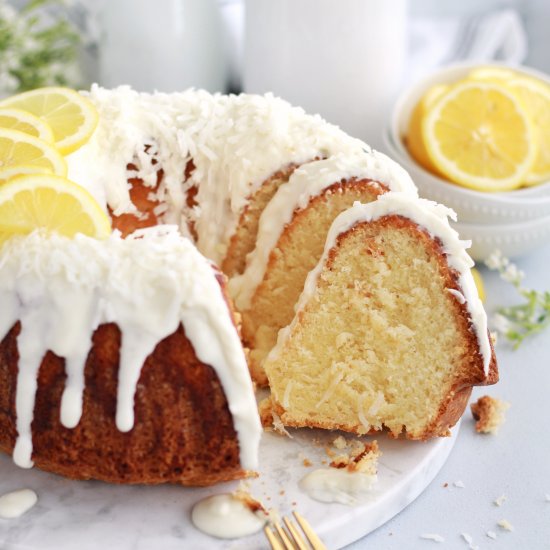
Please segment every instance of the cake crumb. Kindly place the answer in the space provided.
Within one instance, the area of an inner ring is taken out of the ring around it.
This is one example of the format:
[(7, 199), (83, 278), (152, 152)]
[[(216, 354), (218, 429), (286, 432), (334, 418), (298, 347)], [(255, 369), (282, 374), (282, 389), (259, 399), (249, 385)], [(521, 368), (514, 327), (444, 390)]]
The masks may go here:
[(370, 475), (375, 475), (377, 472), (378, 459), (381, 455), (377, 441), (375, 440), (370, 443), (366, 443), (362, 444), (361, 452), (357, 453), (353, 452), (348, 455), (341, 455), (335, 456), (329, 465), (331, 467), (340, 469), (345, 468), (350, 472), (358, 472)]
[(336, 449), (343, 450), (343, 449), (347, 448), (348, 444), (346, 440), (343, 436), (339, 435), (332, 443), (332, 444)]
[[(269, 512), (260, 501), (251, 496), (248, 486), (244, 482), (240, 482), (238, 489), (232, 493), (233, 498), (240, 501), (254, 513), (260, 513), (265, 516), (269, 518)], [(269, 497), (266, 498), (269, 500)]]
[(489, 530), (488, 532), (487, 530), (486, 536), (494, 540), (496, 540), (497, 536), (497, 534), (493, 531)]
[(420, 537), (421, 539), (430, 540), (435, 541), (433, 542), (443, 543), (445, 540), (441, 535), (437, 534), (421, 534)]
[(279, 415), (274, 410), (272, 401), (270, 397), (269, 397), (262, 400), (259, 405), (259, 414), (262, 425), (266, 431), (274, 431), (291, 439), (294, 438), (286, 429)]
[(506, 495), (503, 494), (494, 500), (494, 504), (499, 507), (503, 505), (503, 504), (507, 499)]
[(489, 433), (496, 434), (499, 428), (504, 421), (504, 413), (509, 408), (509, 404), (496, 398), (491, 397), (486, 395), (479, 398), (476, 403), (471, 404), (472, 415), (476, 421), (475, 428), (478, 433)]
[(448, 488), (449, 485), (448, 482), (445, 482), (443, 485), (444, 488)]
[(497, 525), (504, 530), (512, 532), (514, 529), (513, 525), (506, 519), (502, 519), (497, 522)]
[(307, 458), (304, 458), (302, 462), (304, 467), (311, 467), (313, 465), (311, 461)]
[(453, 482), (453, 485), (458, 488), (465, 488), (465, 487), (464, 483), (460, 480)]

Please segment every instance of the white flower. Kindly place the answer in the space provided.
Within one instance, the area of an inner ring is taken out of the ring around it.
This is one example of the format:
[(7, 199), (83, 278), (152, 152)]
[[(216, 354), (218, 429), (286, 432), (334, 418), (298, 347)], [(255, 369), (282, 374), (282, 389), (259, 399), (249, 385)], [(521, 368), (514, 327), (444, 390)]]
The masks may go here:
[(501, 274), (502, 279), (513, 284), (519, 284), (525, 275), (523, 271), (519, 270), (515, 264), (509, 263)]
[(513, 325), (509, 319), (502, 315), (497, 313), (492, 318), (492, 324), (495, 330), (500, 333), (505, 334), (511, 329)]
[(503, 256), (500, 250), (496, 249), (486, 258), (485, 263), (488, 268), (494, 270), (498, 270), (503, 269), (509, 264), (509, 260)]

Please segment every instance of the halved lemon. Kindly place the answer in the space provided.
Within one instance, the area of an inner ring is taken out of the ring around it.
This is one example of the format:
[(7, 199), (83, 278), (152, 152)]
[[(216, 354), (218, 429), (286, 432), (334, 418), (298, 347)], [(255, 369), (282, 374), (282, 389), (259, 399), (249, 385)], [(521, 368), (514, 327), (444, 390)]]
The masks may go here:
[(76, 150), (88, 140), (96, 128), (98, 121), (98, 113), (92, 102), (74, 90), (60, 87), (48, 87), (29, 91), (11, 97), (0, 102), (0, 108), (16, 108), (29, 112), (47, 122), (53, 131), (56, 145), (62, 154), (68, 154)]
[(101, 239), (107, 238), (111, 232), (111, 228), (109, 218), (92, 196), (83, 188), (70, 180), (54, 175), (41, 174), (21, 176), (12, 179), (0, 187), (0, 245), (12, 236), (28, 234), (37, 229), (52, 232), (71, 237), (78, 233)]
[(535, 134), (529, 115), (520, 100), (503, 86), (492, 82), (460, 81), (436, 100), (424, 118), (422, 126), (422, 135), (431, 160), (438, 170), (450, 180), (458, 184), (481, 191), (504, 191), (514, 189), (520, 186), (531, 166), (537, 153)]
[(67, 165), (65, 159), (53, 145), (30, 135), (16, 130), (0, 129), (0, 169), (15, 168), (19, 165), (32, 166), (40, 169), (44, 172), (48, 172), (63, 176), (67, 174)]
[(28, 112), (19, 109), (7, 108), (5, 109), (0, 109), (0, 128), (10, 129), (20, 131), (50, 143), (54, 143), (54, 137), (53, 132), (49, 125), (41, 119)]

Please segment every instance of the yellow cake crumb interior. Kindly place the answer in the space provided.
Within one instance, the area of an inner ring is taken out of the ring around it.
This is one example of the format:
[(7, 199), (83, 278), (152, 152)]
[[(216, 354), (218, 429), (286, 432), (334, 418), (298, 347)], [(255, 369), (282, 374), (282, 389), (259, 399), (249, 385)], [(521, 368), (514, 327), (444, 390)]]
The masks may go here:
[(377, 184), (364, 180), (348, 184), (338, 184), (327, 189), (320, 195), (312, 199), (306, 208), (295, 212), (292, 222), (284, 230), (275, 249), (271, 252), (267, 270), (263, 280), (256, 290), (250, 308), (242, 312), (243, 316), (243, 339), (251, 350), (250, 356), (251, 368), (255, 378), (261, 382), (264, 375), (262, 365), (263, 361), (276, 342), (278, 331), (289, 324), (294, 316), (294, 306), (298, 299), (309, 271), (315, 267), (322, 254), (328, 230), (336, 216), (351, 206), (356, 200), (365, 203), (375, 200), (383, 189)]
[(463, 335), (468, 328), (456, 313), (457, 299), (446, 288), (446, 282), (429, 236), (403, 217), (397, 225), (382, 218), (376, 222), (360, 224), (339, 239), (339, 246), (321, 274), (315, 293), (292, 326), (292, 338), (285, 342), (276, 358), (268, 358), (265, 366), (274, 399), (285, 425), (335, 427), (359, 433), (386, 427), (396, 436), (405, 428), (409, 438), (420, 438), (437, 417), (439, 408), (457, 375), (468, 366), (468, 348)]

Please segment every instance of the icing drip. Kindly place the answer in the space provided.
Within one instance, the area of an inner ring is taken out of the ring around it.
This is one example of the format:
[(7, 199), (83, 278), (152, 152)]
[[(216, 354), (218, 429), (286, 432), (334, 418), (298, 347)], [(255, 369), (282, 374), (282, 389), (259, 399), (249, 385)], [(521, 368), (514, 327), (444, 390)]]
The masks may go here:
[[(466, 251), (471, 242), (460, 240), (458, 233), (450, 226), (448, 218), (456, 220), (456, 214), (449, 208), (425, 199), (412, 200), (408, 193), (390, 192), (381, 196), (374, 202), (367, 204), (355, 203), (353, 207), (340, 214), (334, 221), (328, 234), (323, 255), (315, 268), (308, 274), (303, 291), (296, 306), (296, 311), (302, 310), (314, 294), (318, 279), (331, 249), (335, 246), (337, 238), (358, 223), (372, 221), (387, 215), (399, 215), (410, 219), (425, 229), (431, 236), (440, 239), (450, 267), (458, 272), (458, 278), (462, 296), (465, 301), (472, 325), (476, 335), (483, 360), (485, 375), (487, 375), (492, 354), (487, 327), (487, 317), (477, 291), (471, 271), (474, 263)], [(279, 332), (277, 344), (271, 351), (269, 357), (273, 359), (277, 357), (282, 346), (292, 331), (294, 322)]]
[(413, 197), (417, 197), (417, 190), (409, 176), (401, 167), (384, 155), (375, 151), (360, 151), (356, 153), (339, 153), (327, 159), (307, 163), (294, 171), (287, 183), (281, 185), (262, 213), (259, 223), (256, 247), (247, 259), (247, 266), (243, 274), (232, 278), (229, 284), (229, 290), (238, 308), (242, 310), (250, 308), (252, 296), (264, 277), (270, 253), (276, 245), (286, 224), (291, 221), (295, 210), (305, 208), (312, 197), (319, 195), (328, 187), (338, 182), (355, 178), (372, 180), (386, 185), (392, 190), (405, 192)]
[(237, 332), (228, 314), (228, 308), (210, 262), (200, 255), (191, 242), (179, 235), (175, 226), (161, 226), (137, 232), (131, 237), (123, 240), (116, 232), (105, 242), (78, 235), (72, 240), (54, 235), (46, 237), (38, 233), (8, 241), (0, 252), (0, 296), (5, 297), (7, 307), (0, 310), (0, 341), (19, 318), (21, 325), (18, 344), (20, 357), (16, 399), (17, 433), (14, 460), (21, 467), (32, 467), (32, 443), (31, 431), (38, 370), (45, 353), (50, 350), (64, 359), (67, 377), (61, 405), (61, 423), (70, 428), (78, 424), (81, 415), (85, 365), (94, 330), (102, 323), (116, 323), (121, 331), (121, 341), (116, 423), (120, 431), (132, 430), (134, 420), (134, 396), (143, 363), (159, 341), (173, 333), (182, 323), (199, 359), (215, 368), (225, 393), (238, 437), (243, 469), (254, 469), (257, 464), (257, 452), (261, 431), (252, 387), (244, 355)]
[[(166, 204), (166, 211), (161, 214), (161, 222), (179, 224), (184, 231), (189, 220), (194, 220), (198, 238), (197, 244), (202, 253), (218, 263), (223, 259), (228, 242), (235, 230), (240, 214), (248, 199), (262, 183), (282, 166), (292, 163), (300, 164), (316, 157), (327, 157), (340, 152), (358, 152), (371, 149), (362, 142), (348, 136), (338, 128), (327, 123), (318, 116), (312, 116), (280, 99), (269, 95), (212, 95), (204, 91), (188, 91), (170, 94), (154, 94), (138, 93), (127, 87), (108, 90), (93, 86), (88, 95), (99, 111), (100, 117), (98, 128), (88, 143), (68, 158), (69, 178), (86, 187), (105, 206), (109, 205), (115, 214), (136, 213), (136, 207), (130, 202), (128, 176), (141, 178), (158, 200)], [(190, 210), (185, 203), (186, 190), (197, 185), (196, 206)], [(153, 191), (159, 168), (163, 169), (163, 178), (159, 189)], [(193, 161), (194, 169), (186, 181), (184, 175), (188, 162)], [(132, 161), (137, 169), (129, 174), (125, 166)]]

